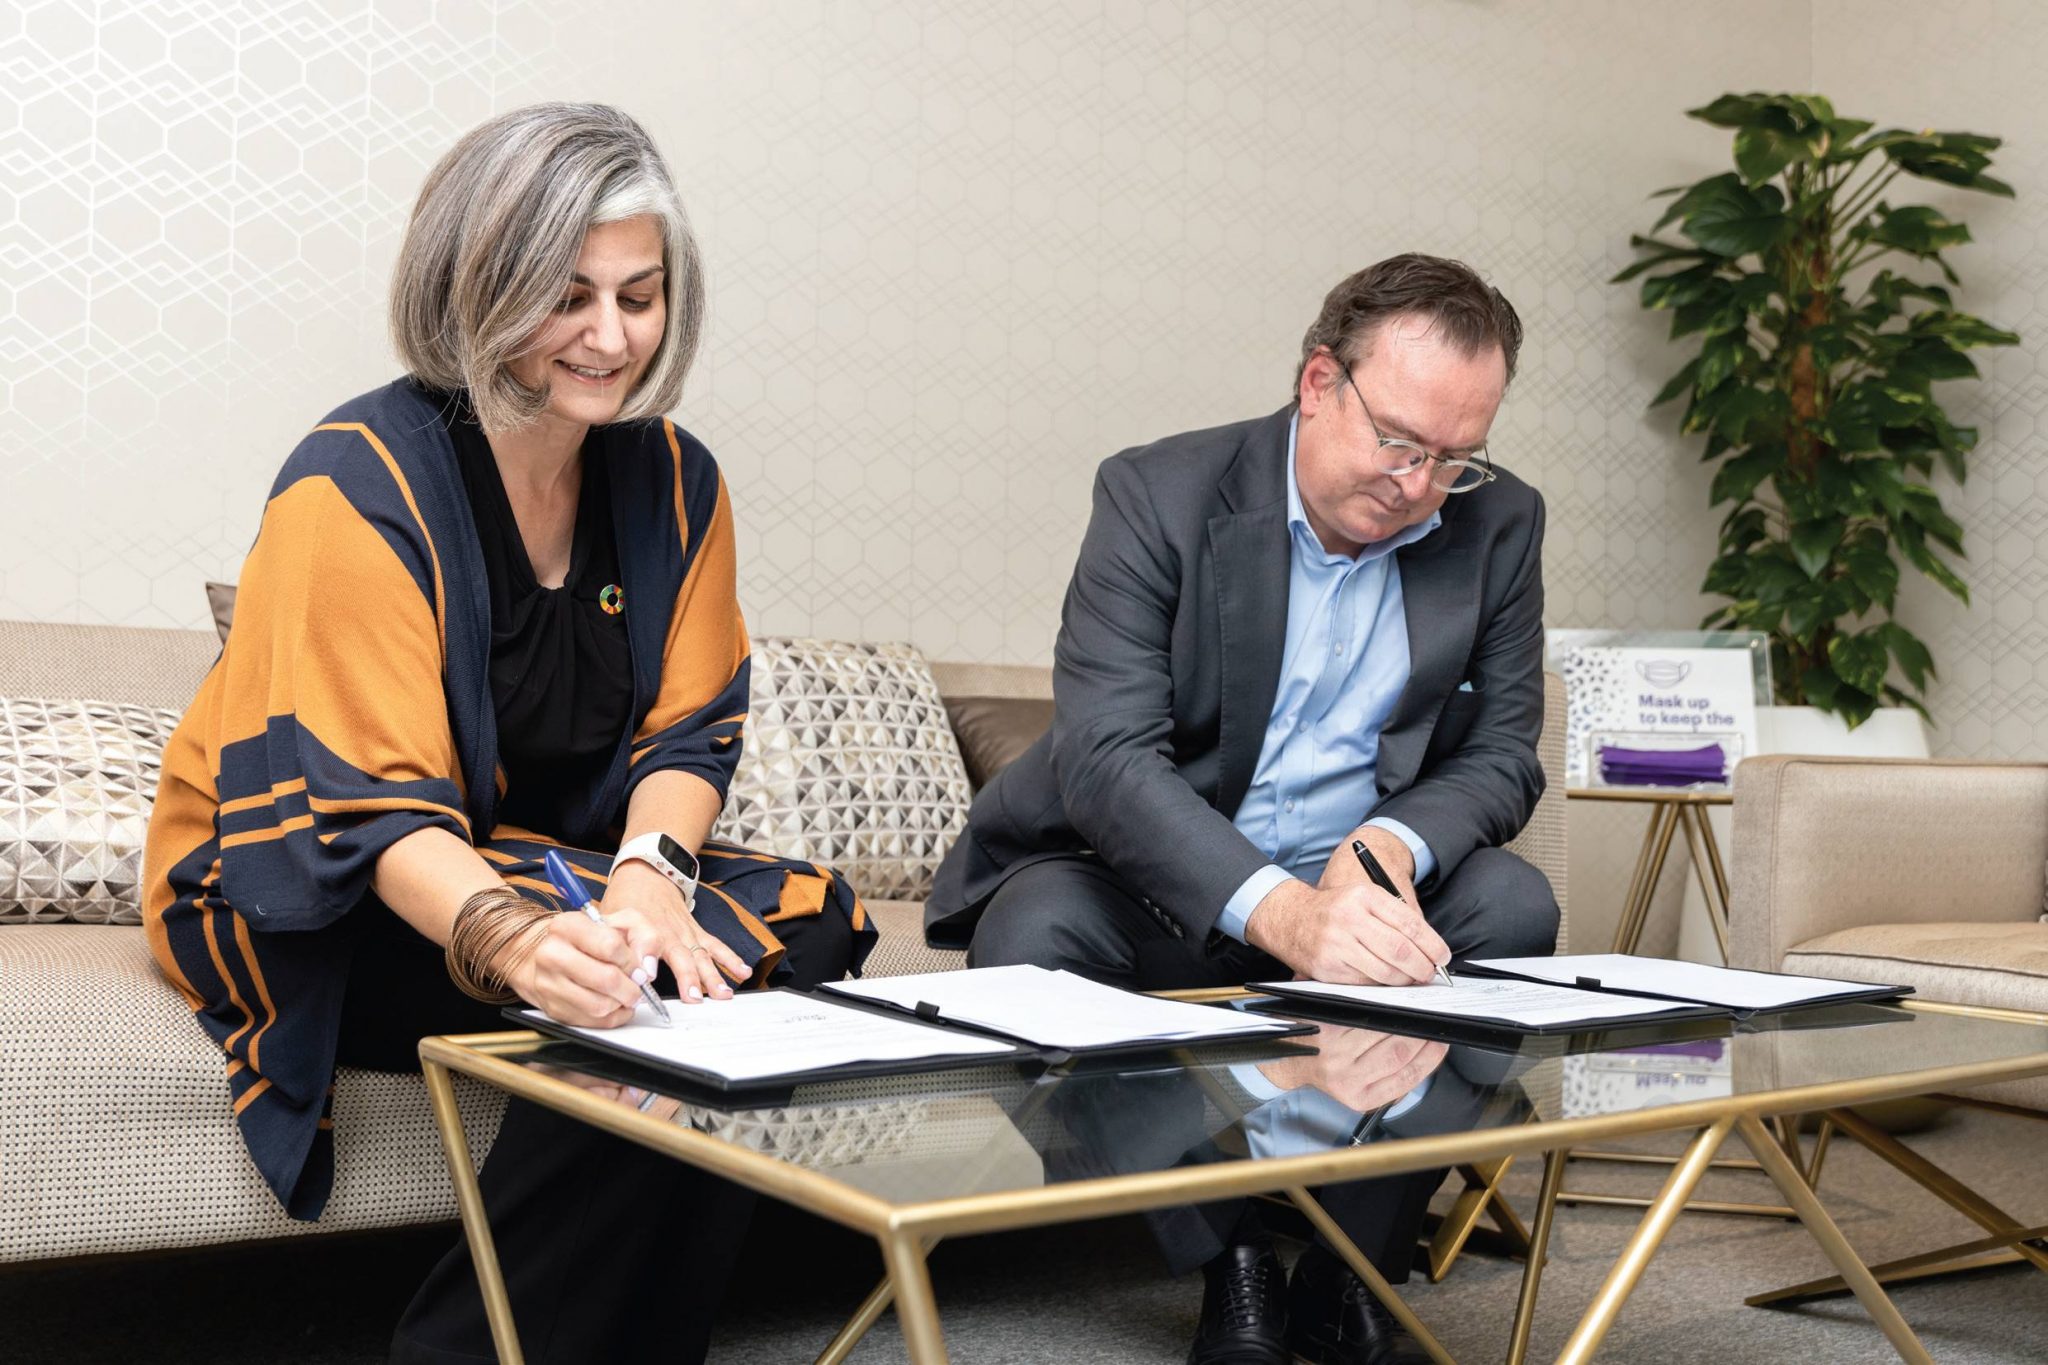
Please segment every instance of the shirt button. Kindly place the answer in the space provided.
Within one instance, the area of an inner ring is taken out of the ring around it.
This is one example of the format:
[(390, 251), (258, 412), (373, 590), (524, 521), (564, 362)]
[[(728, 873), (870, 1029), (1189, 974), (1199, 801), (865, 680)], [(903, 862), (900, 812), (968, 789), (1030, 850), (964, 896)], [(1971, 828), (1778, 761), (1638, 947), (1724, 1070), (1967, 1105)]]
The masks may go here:
[(1333, 646), (1335, 653), (1340, 655), (1344, 653), (1344, 645), (1340, 642)]
[(1295, 810), (1296, 802), (1290, 798), (1284, 803), (1284, 808), (1287, 812), (1291, 813)]

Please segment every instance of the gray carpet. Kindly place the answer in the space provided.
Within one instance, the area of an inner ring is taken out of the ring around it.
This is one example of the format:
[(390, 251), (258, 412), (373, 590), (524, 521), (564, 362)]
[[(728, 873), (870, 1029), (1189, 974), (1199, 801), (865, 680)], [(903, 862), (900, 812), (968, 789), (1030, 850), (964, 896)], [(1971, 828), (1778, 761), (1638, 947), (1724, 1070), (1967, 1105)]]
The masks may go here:
[[(432, 1229), (86, 1264), (0, 1268), (0, 1359), (9, 1365), (246, 1362), (358, 1365), (379, 1360), (390, 1322), (449, 1234)], [(934, 1255), (934, 1274), (952, 1353), (964, 1365), (1040, 1362), (1181, 1362), (1199, 1307), (1199, 1281), (1163, 1279), (1141, 1225), (1122, 1220), (948, 1243)], [(1620, 1318), (1601, 1358), (1641, 1365), (1685, 1362), (1882, 1361), (1895, 1358), (1852, 1299), (1830, 1301), (1793, 1312), (1744, 1308), (1742, 1295), (1827, 1272), (1823, 1258), (1799, 1228), (1781, 1222), (1687, 1214)], [(711, 1358), (720, 1365), (784, 1365), (811, 1359), (873, 1282), (879, 1262), (864, 1242), (786, 1211), (767, 1211), (757, 1224)], [(2048, 1277), (2021, 1267), (1902, 1288), (1896, 1300), (1937, 1360), (1967, 1364), (2048, 1360)], [(1872, 1260), (1972, 1237), (1975, 1228), (1850, 1143), (1836, 1144), (1821, 1192), (1852, 1241)], [(2042, 1128), (2022, 1120), (1961, 1113), (1910, 1141), (2027, 1222), (2048, 1222), (2048, 1192), (2040, 1181)], [(1551, 1359), (1635, 1224), (1633, 1210), (1583, 1207), (1561, 1213), (1531, 1358)], [(1500, 1359), (1520, 1267), (1468, 1255), (1443, 1285), (1410, 1284), (1408, 1298), (1461, 1360)], [(1572, 1185), (1621, 1191), (1653, 1187), (1659, 1177), (1616, 1167), (1574, 1167)], [(865, 1365), (905, 1359), (893, 1322), (886, 1320), (854, 1356)], [(1765, 1198), (1762, 1176), (1717, 1172), (1706, 1194), (1729, 1199)], [(1509, 1176), (1518, 1209), (1533, 1203), (1534, 1164)]]

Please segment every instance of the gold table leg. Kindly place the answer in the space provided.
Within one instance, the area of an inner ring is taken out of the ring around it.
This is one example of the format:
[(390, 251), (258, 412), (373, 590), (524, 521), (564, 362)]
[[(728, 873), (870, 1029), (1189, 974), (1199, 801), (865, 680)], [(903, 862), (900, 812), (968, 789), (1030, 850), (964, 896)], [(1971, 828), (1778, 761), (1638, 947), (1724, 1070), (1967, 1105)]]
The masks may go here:
[(1648, 1211), (1559, 1356), (1560, 1365), (1582, 1365), (1590, 1361), (1687, 1200), (1708, 1169), (1708, 1163), (1733, 1126), (1733, 1118), (1725, 1118), (1697, 1133)]
[(1796, 1164), (1758, 1119), (1744, 1116), (1737, 1125), (1741, 1136), (1791, 1205), (1810, 1234), (1841, 1273), (1851, 1289), (1900, 1356), (1908, 1365), (1931, 1365), (1933, 1360), (1803, 1179)]
[(500, 1365), (524, 1365), (507, 1293), (480, 1192), (450, 1075), (444, 1066), (422, 1058), (422, 1072), (440, 1134), (466, 1236)]
[(1567, 1155), (1563, 1148), (1546, 1153), (1533, 1231), (1516, 1307), (1506, 1365), (1523, 1365), (1533, 1324), (1533, 1316), (1545, 1262)]
[[(1873, 1279), (1882, 1285), (1902, 1283), (1957, 1271), (2020, 1263), (2022, 1258), (2012, 1248), (2015, 1238), (1995, 1235), (1867, 1267)], [(1849, 1285), (1841, 1276), (1833, 1276), (1751, 1296), (1744, 1300), (1749, 1306), (1765, 1306), (1819, 1298), (1849, 1292)], [(2037, 1240), (2048, 1236), (2048, 1225), (2023, 1230), (2020, 1240)]]
[[(1733, 1201), (1694, 1199), (1687, 1201), (1683, 1211), (1792, 1220), (1797, 1216), (1789, 1206)], [(1641, 1153), (1600, 1149), (1570, 1149), (1566, 1154), (1567, 1161), (1594, 1161), (1622, 1164), (1674, 1166), (1685, 1158), (1657, 1153)], [(1639, 1196), (1560, 1189), (1557, 1199), (1566, 1206), (1587, 1205), (1618, 1207), (1649, 1208), (1656, 1200)], [(1756, 1161), (1738, 1158), (1717, 1158), (1708, 1162), (1708, 1168), (1762, 1172)]]
[[(886, 1274), (876, 1285), (815, 1361), (815, 1365), (842, 1365), (857, 1345), (874, 1326), (893, 1301), (895, 1291), (892, 1279)], [(927, 1256), (937, 1239), (925, 1246)]]
[(923, 1240), (914, 1233), (896, 1231), (880, 1239), (884, 1259), (894, 1291), (898, 1318), (912, 1365), (946, 1365), (949, 1359), (940, 1327), (937, 1308), (925, 1258)]
[(2048, 1271), (2048, 1253), (2026, 1243), (2027, 1229), (2014, 1218), (1929, 1161), (1849, 1109), (1826, 1110), (1826, 1115), (1842, 1131), (1991, 1234), (2014, 1241), (2013, 1250), (2042, 1271)]
[(1835, 1129), (1832, 1119), (1824, 1115), (1816, 1133), (1815, 1144), (1812, 1156), (1805, 1172), (1805, 1178), (1809, 1185), (1817, 1187), (1826, 1155)]
[(1402, 1326), (1414, 1336), (1419, 1344), (1437, 1365), (1456, 1365), (1453, 1358), (1320, 1204), (1304, 1186), (1287, 1189), (1288, 1196), (1375, 1297)]
[(1454, 1200), (1427, 1246), (1428, 1277), (1432, 1283), (1442, 1283), (1483, 1218), (1491, 1214), (1510, 1255), (1526, 1253), (1529, 1234), (1499, 1188), (1515, 1160), (1513, 1156), (1458, 1166), (1456, 1174), (1467, 1183)]

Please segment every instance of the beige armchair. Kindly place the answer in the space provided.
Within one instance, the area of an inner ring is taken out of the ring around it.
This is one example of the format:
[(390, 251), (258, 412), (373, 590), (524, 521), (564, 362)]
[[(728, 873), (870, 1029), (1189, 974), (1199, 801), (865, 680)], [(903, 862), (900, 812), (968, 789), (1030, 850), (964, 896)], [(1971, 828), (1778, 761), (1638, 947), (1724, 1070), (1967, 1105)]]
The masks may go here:
[[(1731, 966), (1912, 985), (1921, 999), (2048, 1017), (2048, 922), (2044, 922), (2044, 875), (2048, 875), (2048, 764), (1855, 759), (1778, 755), (1744, 761), (1735, 776), (1731, 881)], [(2024, 1228), (1991, 1203), (1883, 1131), (1849, 1115), (1847, 1134), (1985, 1229), (1986, 1238), (1871, 1269), (1882, 1282), (2025, 1259), (2048, 1272), (2048, 1228)], [(2048, 1119), (2048, 1077), (2038, 1077), (1944, 1099), (2028, 1119)], [(1749, 1300), (1775, 1302), (1835, 1291), (1840, 1281), (1821, 1281)]]

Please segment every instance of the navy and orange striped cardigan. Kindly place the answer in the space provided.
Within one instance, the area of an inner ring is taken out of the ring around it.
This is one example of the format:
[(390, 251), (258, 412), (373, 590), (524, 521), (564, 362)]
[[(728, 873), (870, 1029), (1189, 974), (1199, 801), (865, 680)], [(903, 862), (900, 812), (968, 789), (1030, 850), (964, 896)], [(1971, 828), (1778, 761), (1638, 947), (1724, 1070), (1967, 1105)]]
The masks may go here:
[[(490, 614), (484, 563), (451, 441), (439, 415), (442, 397), (403, 379), (342, 406), (301, 441), (276, 481), (241, 576), (231, 637), (168, 745), (145, 857), (145, 920), (155, 958), (223, 1051), (233, 1112), (259, 1170), (292, 1217), (317, 1218), (333, 1186), (332, 1075), (348, 954), (344, 918), (364, 900), (378, 855), (409, 832), (436, 825), (465, 837), (520, 891), (552, 904), (538, 862), (547, 847), (561, 847), (599, 896), (632, 788), (653, 771), (693, 772), (724, 794), (739, 757), (748, 703), (749, 645), (736, 598), (732, 513), (713, 457), (665, 418), (598, 429), (598, 451), (608, 464), (633, 670), (635, 722), (598, 790), (576, 795), (567, 828), (542, 835), (496, 823), (503, 788), (489, 680)], [(697, 917), (767, 978), (783, 957), (772, 923), (787, 917), (843, 913), (853, 924), (857, 963), (875, 936), (848, 884), (821, 867), (707, 844)]]

